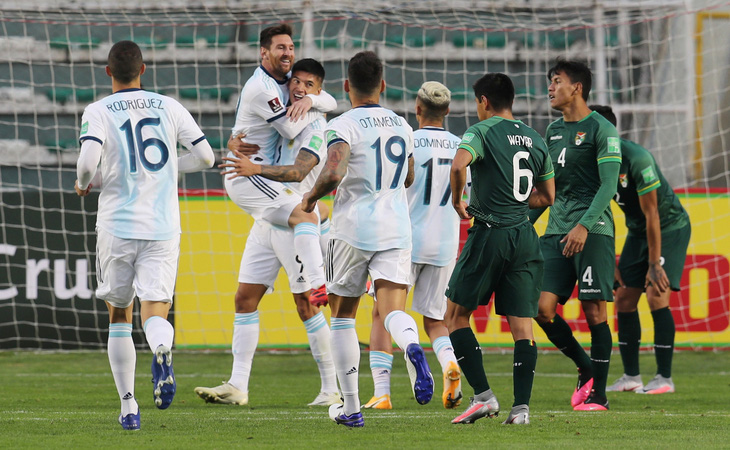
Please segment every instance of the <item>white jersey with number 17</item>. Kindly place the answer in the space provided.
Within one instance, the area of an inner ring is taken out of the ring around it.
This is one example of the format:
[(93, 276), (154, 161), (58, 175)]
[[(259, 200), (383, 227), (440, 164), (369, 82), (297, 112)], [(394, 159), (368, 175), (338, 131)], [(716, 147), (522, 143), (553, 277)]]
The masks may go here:
[(367, 251), (379, 251), (411, 248), (411, 228), (404, 184), (408, 169), (408, 158), (413, 152), (413, 130), (404, 118), (379, 105), (366, 105), (351, 110), (330, 121), (325, 134), (328, 148), (334, 144), (345, 141), (351, 148), (347, 172), (338, 186), (333, 206), (331, 238), (343, 240), (355, 248)]
[(103, 184), (98, 203), (97, 226), (115, 236), (123, 239), (166, 240), (174, 238), (181, 232), (178, 196), (178, 161), (177, 146), (178, 142), (188, 149), (206, 138), (189, 112), (175, 100), (166, 96), (138, 89), (125, 89), (117, 92), (86, 107), (82, 117), (80, 141), (93, 140), (102, 145), (100, 170)]
[(456, 260), (457, 256), (460, 220), (451, 203), (450, 173), (452, 162), (461, 139), (443, 128), (433, 127), (424, 127), (414, 132), (414, 162), (415, 176), (414, 183), (407, 191), (413, 234), (412, 262), (440, 266), (445, 266)]

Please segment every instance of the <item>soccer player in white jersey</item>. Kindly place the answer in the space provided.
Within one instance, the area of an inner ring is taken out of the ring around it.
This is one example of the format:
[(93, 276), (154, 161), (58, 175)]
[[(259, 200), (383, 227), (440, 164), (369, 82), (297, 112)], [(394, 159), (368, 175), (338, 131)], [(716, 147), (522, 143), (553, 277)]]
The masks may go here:
[[(235, 149), (240, 141), (236, 136), (245, 135), (246, 143), (259, 146), (258, 152), (250, 157), (251, 161), (258, 164), (273, 164), (279, 159), (278, 148), (279, 136), (293, 140), (312, 121), (318, 117), (318, 110), (326, 112), (336, 108), (336, 100), (328, 94), (308, 95), (299, 102), (299, 106), (287, 110), (289, 95), (287, 84), (291, 68), (294, 63), (294, 49), (291, 26), (283, 23), (264, 29), (260, 35), (260, 47), (262, 63), (243, 87), (239, 99), (229, 147)], [(259, 176), (226, 178), (224, 184), (229, 197), (256, 220), (264, 220), (274, 225), (293, 228), (295, 233), (294, 246), (303, 264), (305, 278), (315, 289), (311, 295), (315, 298), (326, 298), (323, 262), (320, 247), (319, 219), (315, 213), (306, 213), (298, 207), (302, 197), (281, 183), (265, 179)], [(299, 121), (287, 116), (293, 112), (307, 112)], [(227, 157), (235, 157), (232, 152)], [(313, 106), (315, 110), (308, 111)]]
[(359, 52), (348, 63), (348, 77), (344, 84), (353, 108), (330, 122), (325, 133), (328, 149), (327, 161), (312, 190), (303, 196), (302, 206), (307, 211), (314, 211), (317, 200), (337, 188), (333, 209), (332, 227), (327, 257), (327, 289), (332, 310), (331, 321), (332, 350), (344, 405), (331, 405), (329, 413), (334, 422), (351, 427), (364, 426), (358, 395), (360, 350), (355, 327), (355, 319), (360, 296), (364, 293), (368, 275), (372, 278), (378, 300), (377, 306), (388, 331), (405, 354), (415, 398), (421, 404), (429, 403), (433, 394), (433, 380), (419, 339), (416, 322), (404, 310), (410, 273), (411, 235), (405, 186), (407, 175), (412, 182), (413, 161), (410, 157), (413, 149), (413, 132), (405, 119), (378, 105), (380, 94), (385, 88), (382, 63), (373, 52)]
[[(140, 299), (141, 316), (147, 341), (152, 352), (153, 395), (156, 406), (165, 410), (173, 400), (176, 388), (172, 364), (173, 326), (166, 320), (172, 301), (177, 269), (181, 228), (177, 190), (178, 172), (190, 172), (212, 167), (215, 157), (203, 133), (187, 110), (174, 99), (141, 89), (140, 77), (145, 70), (140, 49), (133, 41), (120, 41), (110, 49), (106, 73), (111, 77), (113, 94), (88, 106), (84, 111), (80, 135), (81, 149), (77, 165), (77, 180), (74, 188), (79, 196), (87, 196), (99, 165), (102, 183), (97, 216), (97, 297), (106, 301), (110, 315), (108, 354), (111, 368), (121, 403), (119, 422), (125, 430), (140, 429), (140, 415), (134, 389), (136, 353), (132, 337), (133, 302), (135, 295)], [(189, 149), (190, 153), (177, 156), (177, 143)]]
[[(443, 128), (444, 117), (449, 113), (451, 93), (443, 84), (433, 81), (423, 83), (418, 92), (415, 106), (419, 129), (414, 132), (414, 183), (407, 189), (407, 193), (412, 227), (411, 283), (414, 287), (412, 309), (423, 316), (423, 325), (440, 363), (444, 380), (442, 402), (445, 408), (454, 408), (461, 403), (461, 373), (444, 322), (447, 300), (445, 293), (457, 257), (460, 220), (458, 214), (448, 205), (451, 197), (450, 180), (451, 163), (461, 140)], [(390, 394), (390, 377), (393, 359), (391, 339), (384, 327), (378, 308), (374, 308), (370, 342), (370, 366), (374, 383), (374, 396), (362, 407), (377, 409), (393, 409)]]
[[(318, 307), (309, 303), (309, 292), (311, 287), (301, 275), (302, 266), (293, 247), (294, 234), (290, 228), (275, 227), (263, 220), (256, 220), (249, 234), (239, 269), (239, 282), (245, 285), (241, 291), (248, 294), (237, 300), (232, 347), (234, 358), (232, 374), (228, 382), (216, 387), (195, 387), (196, 394), (208, 402), (226, 404), (247, 404), (250, 373), (259, 336), (258, 306), (264, 294), (271, 291), (282, 265), (288, 275), (289, 283), (300, 318), (305, 326), (311, 351), (319, 370), (321, 381), (320, 393), (308, 406), (327, 406), (341, 402), (330, 347), (330, 330), (325, 317)], [(253, 163), (241, 153), (234, 149), (235, 158), (223, 157), (225, 163), (219, 165), (224, 176), (231, 177), (260, 175), (269, 179), (291, 182), (289, 186), (294, 190), (299, 189), (301, 179), (310, 180), (307, 186), (311, 187), (322, 165), (321, 161), (326, 157), (323, 134), (326, 122), (321, 112), (318, 119), (313, 122), (293, 140), (285, 139), (280, 163), (287, 164), (293, 161), (294, 149), (299, 149), (295, 165), (261, 165)], [(322, 64), (312, 59), (303, 59), (294, 65), (290, 82), (291, 101), (293, 105), (302, 100), (309, 93), (319, 94), (325, 74)]]

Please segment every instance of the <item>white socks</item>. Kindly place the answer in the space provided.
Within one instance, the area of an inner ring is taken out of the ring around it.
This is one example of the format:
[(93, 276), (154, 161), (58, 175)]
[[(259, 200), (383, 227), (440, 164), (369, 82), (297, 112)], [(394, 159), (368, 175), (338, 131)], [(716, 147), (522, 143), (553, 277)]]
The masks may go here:
[(332, 393), (338, 392), (335, 368), (331, 348), (331, 335), (329, 327), (323, 313), (320, 312), (304, 322), (305, 327), (312, 355), (318, 367), (321, 379), (321, 392)]
[(152, 316), (145, 321), (143, 327), (147, 342), (152, 352), (156, 350), (159, 345), (164, 345), (171, 349), (173, 344), (174, 333), (174, 329), (171, 323), (165, 319), (159, 316)]
[(134, 394), (136, 359), (136, 353), (134, 343), (132, 337), (132, 324), (120, 323), (113, 323), (109, 325), (108, 350), (108, 358), (115, 383), (121, 403), (121, 412), (123, 416), (138, 412), (138, 406)]
[(433, 350), (437, 357), (442, 369), (442, 372), (445, 372), (449, 362), (453, 362), (458, 364), (455, 356), (453, 347), (449, 337), (447, 336), (442, 336), (435, 339), (433, 343)]
[(344, 401), (344, 413), (350, 415), (360, 411), (360, 403), (358, 395), (358, 391), (359, 385), (358, 381), (359, 373), (360, 351), (359, 344), (355, 327), (355, 319), (345, 318), (331, 318), (331, 344), (333, 357), (340, 386)]
[(374, 386), (374, 397), (380, 397), (390, 393), (390, 378), (392, 370), (393, 358), (392, 354), (380, 351), (371, 351), (369, 357), (370, 365)]
[(391, 311), (385, 318), (384, 323), (386, 329), (391, 335), (396, 344), (404, 351), (405, 351), (410, 343), (419, 343), (418, 329), (415, 320), (408, 314), (401, 310)]
[(247, 393), (252, 364), (259, 337), (259, 313), (256, 311), (252, 313), (235, 313), (234, 328), (232, 344), (233, 362), (232, 374), (228, 382), (241, 391)]
[(297, 224), (294, 228), (294, 244), (295, 250), (302, 262), (305, 277), (313, 289), (321, 287), (325, 282), (322, 252), (320, 246), (320, 235), (319, 226), (315, 224), (307, 222)]

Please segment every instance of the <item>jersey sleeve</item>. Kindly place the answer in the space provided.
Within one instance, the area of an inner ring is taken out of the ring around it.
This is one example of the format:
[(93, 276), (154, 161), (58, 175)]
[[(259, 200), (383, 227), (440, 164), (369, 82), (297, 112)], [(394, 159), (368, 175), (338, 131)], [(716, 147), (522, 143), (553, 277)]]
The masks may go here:
[(621, 146), (618, 131), (610, 124), (600, 125), (596, 133), (596, 141), (597, 163), (602, 164), (612, 162), (620, 164), (622, 159), (621, 156)]
[(84, 111), (82, 116), (79, 143), (82, 144), (86, 140), (93, 140), (103, 145), (107, 139), (106, 132), (101, 115), (95, 111), (93, 105), (89, 105)]
[(660, 187), (661, 183), (657, 173), (656, 164), (649, 151), (645, 150), (641, 152), (637, 152), (636, 157), (632, 157), (630, 161), (630, 173), (636, 187), (637, 194), (640, 196), (652, 191)]
[(553, 164), (547, 146), (540, 137), (541, 144), (545, 147), (541, 147), (541, 149), (544, 149), (543, 156), (544, 154), (544, 160), (542, 165), (542, 169), (537, 177), (537, 181), (541, 182), (549, 179), (554, 178), (555, 174)]
[(334, 111), (337, 107), (337, 100), (330, 94), (323, 89), (319, 94), (307, 94), (307, 96), (311, 98), (312, 102), (312, 108), (324, 113)]
[(304, 131), (302, 143), (299, 152), (305, 151), (314, 155), (317, 159), (318, 163), (326, 158), (326, 149), (327, 147), (324, 143), (324, 139), (323, 130), (308, 129)]
[(329, 122), (326, 128), (325, 134), (326, 146), (328, 148), (337, 143), (343, 142), (351, 146), (352, 138), (353, 138), (352, 131), (345, 120), (340, 120), (336, 119)]
[(264, 89), (253, 96), (249, 104), (249, 108), (253, 113), (270, 123), (286, 115), (286, 108), (282, 101), (278, 91), (271, 89)]
[(177, 123), (178, 127), (177, 134), (177, 141), (187, 149), (190, 149), (206, 138), (204, 134), (188, 110), (178, 103), (176, 106), (177, 112)]
[(471, 164), (482, 158), (484, 154), (483, 141), (481, 138), (481, 134), (476, 127), (470, 127), (463, 136), (457, 150), (459, 149), (463, 149), (469, 152), (472, 156)]

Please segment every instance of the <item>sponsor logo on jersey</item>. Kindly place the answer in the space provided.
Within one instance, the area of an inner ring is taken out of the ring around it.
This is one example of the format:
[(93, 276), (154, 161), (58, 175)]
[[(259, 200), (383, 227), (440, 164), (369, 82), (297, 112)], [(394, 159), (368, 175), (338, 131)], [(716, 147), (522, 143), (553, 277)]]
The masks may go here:
[(654, 171), (652, 166), (649, 166), (642, 170), (641, 173), (643, 177), (645, 183), (648, 183), (653, 181), (657, 179), (655, 171)]
[(576, 136), (575, 137), (575, 145), (581, 145), (584, 141), (586, 137), (587, 132), (577, 132)]
[(314, 137), (313, 135), (309, 143), (309, 147), (310, 147), (316, 150), (319, 150), (323, 141), (320, 137), (315, 135)]
[(608, 137), (607, 139), (608, 149), (608, 153), (620, 154), (621, 153), (620, 148), (620, 139), (617, 137)]
[(628, 178), (627, 174), (621, 174), (620, 173), (619, 178), (620, 183), (623, 188), (627, 188), (628, 184)]
[(563, 138), (563, 136), (561, 135), (555, 135), (557, 136), (552, 136), (550, 139), (550, 141), (559, 140)]
[(89, 126), (89, 122), (87, 121), (88, 122), (84, 122), (81, 127), (81, 134), (85, 134), (88, 130)]
[(273, 113), (277, 113), (284, 109), (278, 97), (277, 97), (273, 99), (268, 101), (268, 104)]
[(471, 142), (474, 138), (476, 136), (472, 133), (467, 133), (463, 136), (461, 144), (467, 144)]
[(298, 283), (304, 283), (305, 281), (304, 277), (303, 276), (299, 276), (296, 281)]

